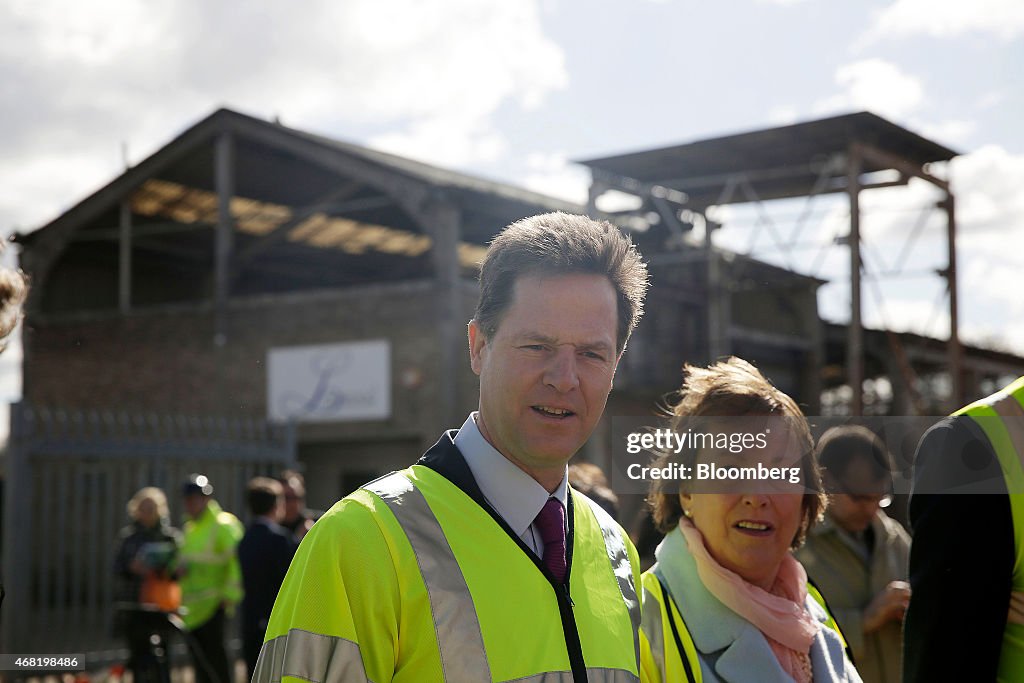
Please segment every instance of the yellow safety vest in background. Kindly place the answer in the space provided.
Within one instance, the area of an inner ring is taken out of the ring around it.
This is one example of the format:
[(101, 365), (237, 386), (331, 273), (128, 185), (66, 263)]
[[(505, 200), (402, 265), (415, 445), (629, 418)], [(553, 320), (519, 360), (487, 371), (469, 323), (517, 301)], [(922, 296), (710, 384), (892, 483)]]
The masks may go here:
[(197, 520), (190, 520), (184, 524), (184, 538), (177, 565), (187, 568), (181, 580), (182, 604), (185, 611), (182, 619), (189, 631), (199, 627), (211, 618), (223, 603), (230, 609), (240, 601), (243, 594), (240, 567), (236, 552), (237, 546), (244, 533), (244, 528), (235, 516), (222, 510), (216, 501), (211, 499), (206, 508)]
[[(1024, 470), (1021, 463), (1024, 458), (1024, 376), (999, 392), (965, 407), (953, 414), (973, 418), (986, 435), (1002, 469), (1008, 492), (1009, 496), (1012, 518), (1015, 549), (1015, 557), (1011, 585), (1011, 591), (1024, 597), (1024, 492)], [(1024, 624), (1008, 621), (1005, 628), (997, 676), (1000, 681), (1015, 682), (1024, 681)]]
[(582, 494), (571, 490), (574, 537), (568, 594), (548, 580), (528, 553), (469, 495), (429, 466), (417, 465), (374, 481), (336, 504), (304, 538), (278, 596), (254, 679), (255, 683), (347, 681), (480, 683), (487, 681), (570, 681), (572, 662), (584, 668), (588, 681), (638, 682), (639, 575), (636, 551), (617, 523)]

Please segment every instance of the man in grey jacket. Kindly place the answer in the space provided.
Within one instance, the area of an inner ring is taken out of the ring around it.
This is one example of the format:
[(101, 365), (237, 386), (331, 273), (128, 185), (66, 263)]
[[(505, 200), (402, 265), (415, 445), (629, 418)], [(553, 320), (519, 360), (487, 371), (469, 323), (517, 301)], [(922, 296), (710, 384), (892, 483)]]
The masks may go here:
[(901, 625), (910, 596), (908, 573), (910, 537), (899, 523), (889, 518), (882, 509), (891, 499), (891, 470), (889, 454), (879, 438), (865, 427), (849, 425), (830, 429), (819, 440), (817, 451), (829, 500), (825, 521), (811, 530), (805, 544), (796, 554), (827, 601), (853, 653), (857, 668), (865, 683), (898, 683), (901, 679)]

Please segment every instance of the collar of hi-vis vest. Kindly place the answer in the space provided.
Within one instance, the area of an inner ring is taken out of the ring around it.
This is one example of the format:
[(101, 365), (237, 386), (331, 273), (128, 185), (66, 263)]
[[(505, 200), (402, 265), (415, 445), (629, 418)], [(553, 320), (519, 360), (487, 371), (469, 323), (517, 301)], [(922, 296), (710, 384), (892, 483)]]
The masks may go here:
[[(435, 609), (435, 614), (462, 623), (464, 619), (475, 620), (465, 580), (447, 543), (442, 541), (444, 532), (431, 513), (423, 495), (404, 473), (394, 473), (365, 486), (367, 490), (379, 496), (391, 507), (417, 555), (434, 553), (438, 548), (447, 549), (445, 562), (438, 562), (436, 556), (430, 563), (436, 570), (446, 563), (447, 567), (425, 578), (432, 606), (436, 598), (463, 593), (469, 605), (469, 610)], [(626, 604), (630, 625), (622, 634), (632, 633), (634, 666), (639, 660), (639, 643), (637, 631), (640, 621), (640, 609), (628, 549), (616, 523), (599, 507), (582, 497), (574, 504), (575, 494), (567, 497), (567, 563), (572, 563), (575, 505), (585, 505), (592, 511), (603, 538), (602, 554), (607, 556), (619, 593)], [(455, 433), (452, 429), (441, 436), (439, 440), (416, 464), (432, 471), (460, 490), (490, 515), (502, 530), (514, 539), (512, 530), (484, 498), (464, 457), (454, 443)], [(566, 643), (576, 680), (637, 681), (637, 675), (626, 667), (586, 669), (568, 593), (556, 592)], [(475, 630), (475, 638), (462, 633), (451, 647), (444, 646), (456, 632), (451, 623), (436, 623), (436, 630), (445, 667), (457, 661), (460, 669), (486, 672), (487, 668), (482, 641), (470, 646), (473, 639), (479, 640), (479, 624)], [(562, 673), (548, 672), (535, 680), (567, 680)], [(490, 680), (484, 672), (477, 676), (454, 677), (446, 680)], [(457, 657), (444, 657), (446, 651), (462, 653)], [(471, 657), (473, 650), (480, 650), (480, 657)], [(482, 660), (472, 667), (470, 660)], [(444, 588), (438, 592), (431, 586)]]
[(482, 435), (477, 425), (478, 413), (473, 412), (467, 419), (454, 439), (454, 443), (462, 455), (483, 496), (519, 537), (523, 537), (550, 497), (554, 498), (567, 508), (567, 475), (564, 474), (556, 490), (550, 494), (535, 480), (495, 449)]
[[(466, 461), (465, 457), (455, 444), (457, 430), (447, 430), (440, 438), (415, 464), (424, 466), (439, 474), (463, 492), (495, 519), (496, 523), (508, 533), (513, 534), (512, 528), (486, 498)], [(571, 562), (574, 527), (574, 504), (572, 496), (566, 495), (567, 529), (567, 559)], [(514, 534), (521, 542), (521, 534)]]

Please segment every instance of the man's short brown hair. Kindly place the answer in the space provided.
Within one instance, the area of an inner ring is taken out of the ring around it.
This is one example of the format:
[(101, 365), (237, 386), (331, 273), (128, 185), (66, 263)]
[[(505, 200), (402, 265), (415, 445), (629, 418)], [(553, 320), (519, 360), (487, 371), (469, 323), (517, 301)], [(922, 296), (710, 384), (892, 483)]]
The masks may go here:
[(266, 515), (273, 511), (283, 496), (283, 487), (277, 480), (266, 477), (254, 477), (247, 485), (247, 499), (250, 511), (254, 515)]
[(558, 275), (578, 273), (603, 275), (608, 278), (616, 293), (618, 316), (616, 350), (621, 352), (643, 312), (643, 301), (648, 285), (647, 269), (631, 240), (615, 226), (605, 221), (597, 221), (586, 216), (556, 212), (524, 218), (508, 226), (492, 240), (481, 266), (480, 277), (480, 299), (474, 315), (474, 320), (486, 338), (492, 338), (497, 331), (503, 314), (512, 302), (515, 283), (523, 275)]

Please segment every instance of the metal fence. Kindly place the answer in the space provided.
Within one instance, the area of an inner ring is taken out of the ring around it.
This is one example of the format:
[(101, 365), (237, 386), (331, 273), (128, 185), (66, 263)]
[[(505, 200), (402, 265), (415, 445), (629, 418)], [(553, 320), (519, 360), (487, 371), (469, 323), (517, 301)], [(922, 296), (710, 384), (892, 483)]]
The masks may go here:
[(245, 488), (250, 477), (273, 474), (295, 463), (294, 429), (287, 425), (274, 425), (258, 420), (43, 410), (17, 403), (11, 409), (11, 433), (5, 485), (3, 574), (6, 596), (2, 608), (2, 653), (83, 653), (97, 665), (104, 661), (102, 653), (119, 647), (122, 641), (114, 635), (114, 559), (120, 529), (129, 523), (124, 504), (142, 486), (158, 486), (166, 491), (176, 526), (183, 518), (178, 488), (190, 472), (206, 473), (215, 485), (215, 497), (223, 508), (245, 520)]

